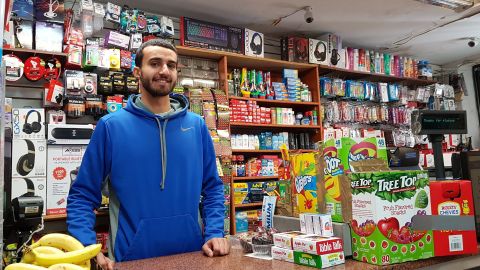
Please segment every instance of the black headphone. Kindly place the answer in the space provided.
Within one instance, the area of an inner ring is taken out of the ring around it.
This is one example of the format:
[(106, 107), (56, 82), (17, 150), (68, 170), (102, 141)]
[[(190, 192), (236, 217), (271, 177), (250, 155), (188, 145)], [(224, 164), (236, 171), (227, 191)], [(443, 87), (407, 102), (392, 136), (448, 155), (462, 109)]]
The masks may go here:
[[(250, 47), (254, 54), (259, 55), (262, 53), (263, 46), (263, 40), (261, 36), (258, 32), (255, 32), (252, 36), (250, 44)], [(260, 40), (259, 44), (255, 44), (255, 38), (258, 36)]]
[(30, 197), (35, 195), (35, 187), (32, 180), (28, 178), (22, 178), (25, 180), (27, 187), (27, 192), (24, 194), (20, 196), (22, 197)]
[(332, 49), (331, 61), (332, 65), (336, 66), (340, 60), (341, 57), (340, 54), (339, 54), (337, 49)]
[[(23, 132), (27, 134), (36, 133), (38, 133), (41, 129), (42, 128), (41, 121), (41, 115), (39, 111), (35, 110), (30, 110), (27, 114), (25, 120), (25, 122), (23, 126)], [(31, 113), (33, 113), (34, 111), (37, 115), (37, 121), (32, 122), (31, 125), (29, 122), (28, 124), (28, 119)]]
[(25, 176), (27, 175), (33, 170), (35, 162), (35, 146), (31, 140), (25, 139), (24, 141), (26, 142), (27, 146), (28, 149), (27, 154), (21, 156), (18, 161), (17, 164), (17, 168), (16, 166), (17, 171), (20, 175)]
[[(326, 46), (322, 41), (318, 41), (315, 48), (314, 54), (315, 58), (319, 61), (325, 61), (326, 59)], [(319, 51), (320, 43), (323, 47), (323, 51), (321, 52)]]

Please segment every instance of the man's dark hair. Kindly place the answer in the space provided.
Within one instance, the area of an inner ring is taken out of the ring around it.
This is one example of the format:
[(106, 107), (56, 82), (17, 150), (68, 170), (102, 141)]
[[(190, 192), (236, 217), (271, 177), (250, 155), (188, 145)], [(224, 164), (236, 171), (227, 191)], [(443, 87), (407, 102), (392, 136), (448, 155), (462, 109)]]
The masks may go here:
[(143, 66), (142, 65), (143, 57), (144, 56), (143, 51), (146, 47), (153, 46), (157, 46), (166, 48), (171, 50), (177, 53), (176, 47), (173, 44), (166, 40), (162, 39), (153, 39), (148, 41), (141, 44), (141, 45), (137, 50), (137, 52), (135, 58), (135, 65), (139, 67)]

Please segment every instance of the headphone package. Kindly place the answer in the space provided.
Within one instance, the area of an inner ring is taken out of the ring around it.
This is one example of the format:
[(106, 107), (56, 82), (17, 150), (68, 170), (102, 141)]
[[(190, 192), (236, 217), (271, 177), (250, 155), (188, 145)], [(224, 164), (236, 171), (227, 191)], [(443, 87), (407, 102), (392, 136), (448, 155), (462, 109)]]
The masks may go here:
[(259, 57), (264, 57), (264, 34), (260, 33), (246, 28), (244, 29), (245, 51), (245, 55)]
[(299, 37), (286, 37), (281, 39), (281, 52), (282, 60), (291, 61), (289, 62), (309, 63), (309, 43), (308, 39)]
[(330, 54), (329, 54), (327, 46), (327, 42), (315, 39), (309, 39), (309, 63), (315, 64), (328, 65), (329, 65)]
[[(325, 40), (327, 43), (327, 50), (329, 54), (329, 65), (332, 66), (339, 66), (339, 62), (343, 62), (341, 58), (346, 56), (344, 54), (342, 55), (340, 50), (342, 50), (342, 40), (340, 36), (333, 34), (326, 34), (319, 38), (322, 40)], [(346, 61), (344, 60), (343, 60), (344, 63)]]
[(46, 140), (14, 139), (12, 142), (12, 177), (46, 177)]
[(66, 212), (67, 198), (71, 185), (78, 175), (78, 170), (81, 164), (84, 153), (86, 149), (86, 145), (48, 145), (47, 178), (47, 195), (48, 197), (46, 209), (46, 215), (65, 214)]
[(13, 139), (34, 139), (45, 140), (45, 113), (43, 108), (14, 108), (12, 111), (12, 123)]
[(11, 178), (11, 199), (17, 198), (29, 192), (33, 192), (32, 195), (41, 197), (43, 200), (43, 215), (47, 214), (46, 213), (46, 180), (45, 176), (40, 178)]

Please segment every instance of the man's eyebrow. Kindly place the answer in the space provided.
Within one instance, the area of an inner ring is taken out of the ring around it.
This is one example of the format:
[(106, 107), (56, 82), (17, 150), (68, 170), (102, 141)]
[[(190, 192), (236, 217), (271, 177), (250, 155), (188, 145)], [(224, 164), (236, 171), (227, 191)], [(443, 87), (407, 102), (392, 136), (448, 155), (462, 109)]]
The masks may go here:
[[(164, 59), (160, 57), (154, 57), (150, 59), (149, 58), (149, 62), (156, 61), (164, 61)], [(173, 60), (167, 60), (168, 63), (173, 63), (177, 64), (177, 61)]]

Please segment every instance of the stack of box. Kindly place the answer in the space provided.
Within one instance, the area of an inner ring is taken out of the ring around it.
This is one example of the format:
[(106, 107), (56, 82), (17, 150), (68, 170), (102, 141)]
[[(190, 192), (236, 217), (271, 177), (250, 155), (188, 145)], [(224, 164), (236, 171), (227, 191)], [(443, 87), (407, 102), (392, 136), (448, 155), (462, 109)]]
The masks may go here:
[(288, 100), (288, 94), (285, 84), (278, 82), (272, 82), (272, 86), (274, 91), (276, 101), (277, 100)]
[(288, 96), (287, 100), (290, 101), (301, 101), (301, 90), (302, 82), (297, 78), (292, 78), (286, 77), (285, 79), (284, 77), (284, 82), (287, 92)]
[(11, 194), (11, 200), (32, 191), (33, 188), (33, 195), (42, 197), (44, 202), (43, 213), (45, 215), (46, 207), (46, 180), (47, 170), (46, 165), (47, 153), (45, 135), (45, 116), (44, 109), (20, 108), (14, 108), (12, 111), (12, 130), (13, 134), (12, 149), (12, 166), (11, 175), (12, 179)]
[(261, 107), (257, 105), (256, 101), (230, 100), (231, 115), (230, 120), (234, 122), (240, 122), (262, 124), (271, 124), (271, 113), (270, 108), (265, 107)]
[(262, 216), (262, 211), (260, 210), (249, 210), (247, 211), (237, 211), (235, 215), (236, 231), (237, 234), (246, 232), (251, 231), (256, 231), (257, 226), (261, 226)]
[(233, 183), (234, 195), (234, 201), (235, 205), (254, 203), (263, 202), (263, 196), (273, 196), (277, 187), (277, 181), (271, 181), (269, 182), (260, 182), (238, 183)]
[[(303, 224), (301, 229), (311, 231), (318, 234), (306, 234), (305, 230), (300, 232), (296, 231), (274, 234), (273, 237), (274, 245), (272, 248), (272, 255), (273, 259), (281, 260), (297, 264), (319, 268), (324, 268), (345, 263), (345, 258), (343, 250), (343, 241), (337, 237), (331, 237), (333, 234), (331, 219), (330, 215), (323, 215), (307, 214), (299, 217), (304, 220), (308, 218), (313, 221), (309, 225)], [(314, 223), (313, 220), (319, 221)]]

